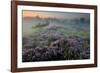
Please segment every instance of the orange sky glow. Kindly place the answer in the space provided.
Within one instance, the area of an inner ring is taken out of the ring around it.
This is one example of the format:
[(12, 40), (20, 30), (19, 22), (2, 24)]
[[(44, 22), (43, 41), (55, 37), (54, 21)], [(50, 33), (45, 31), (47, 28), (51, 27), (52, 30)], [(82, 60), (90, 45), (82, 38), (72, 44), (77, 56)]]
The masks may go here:
[(87, 13), (78, 13), (64, 12), (55, 12), (41, 11), (34, 11), (24, 10), (22, 14), (24, 18), (25, 17), (34, 17), (39, 16), (41, 18), (54, 18), (67, 19), (74, 19), (81, 18), (90, 19), (90, 15)]
[(48, 14), (44, 13), (37, 12), (29, 11), (23, 11), (23, 17), (34, 17), (38, 16), (42, 18), (48, 18), (50, 16)]

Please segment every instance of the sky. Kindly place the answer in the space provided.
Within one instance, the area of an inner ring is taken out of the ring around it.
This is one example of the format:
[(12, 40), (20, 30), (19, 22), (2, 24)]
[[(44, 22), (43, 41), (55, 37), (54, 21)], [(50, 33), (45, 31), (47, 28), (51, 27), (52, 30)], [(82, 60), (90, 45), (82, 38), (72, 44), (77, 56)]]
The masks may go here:
[(53, 18), (57, 18), (66, 19), (70, 19), (81, 18), (81, 17), (86, 19), (90, 19), (90, 14), (88, 13), (82, 13), (68, 12), (52, 12), (48, 11), (50, 12), (46, 11), (32, 11), (34, 10), (31, 11), (27, 10), (23, 10), (22, 14), (23, 12), (23, 17), (34, 17), (38, 16), (42, 18), (49, 18), (47, 17), (51, 18), (49, 17)]

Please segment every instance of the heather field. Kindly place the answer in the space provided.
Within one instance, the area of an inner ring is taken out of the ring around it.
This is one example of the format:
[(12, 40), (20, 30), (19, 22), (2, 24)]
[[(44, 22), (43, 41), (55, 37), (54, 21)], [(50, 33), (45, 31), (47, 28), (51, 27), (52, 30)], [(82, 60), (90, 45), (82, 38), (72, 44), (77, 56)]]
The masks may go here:
[[(26, 16), (24, 15), (23, 18), (23, 23), (22, 34), (23, 32), (22, 41), (22, 61), (25, 62), (30, 62), (47, 61), (51, 61), (68, 60), (76, 60), (89, 59), (90, 57), (90, 19), (89, 14), (85, 13), (64, 13), (46, 12), (38, 12), (38, 14), (37, 15), (32, 17)], [(43, 14), (47, 15), (47, 13), (48, 13), (49, 16), (43, 16)], [(24, 14), (24, 12), (22, 13)], [(34, 14), (34, 11), (33, 12)]]

